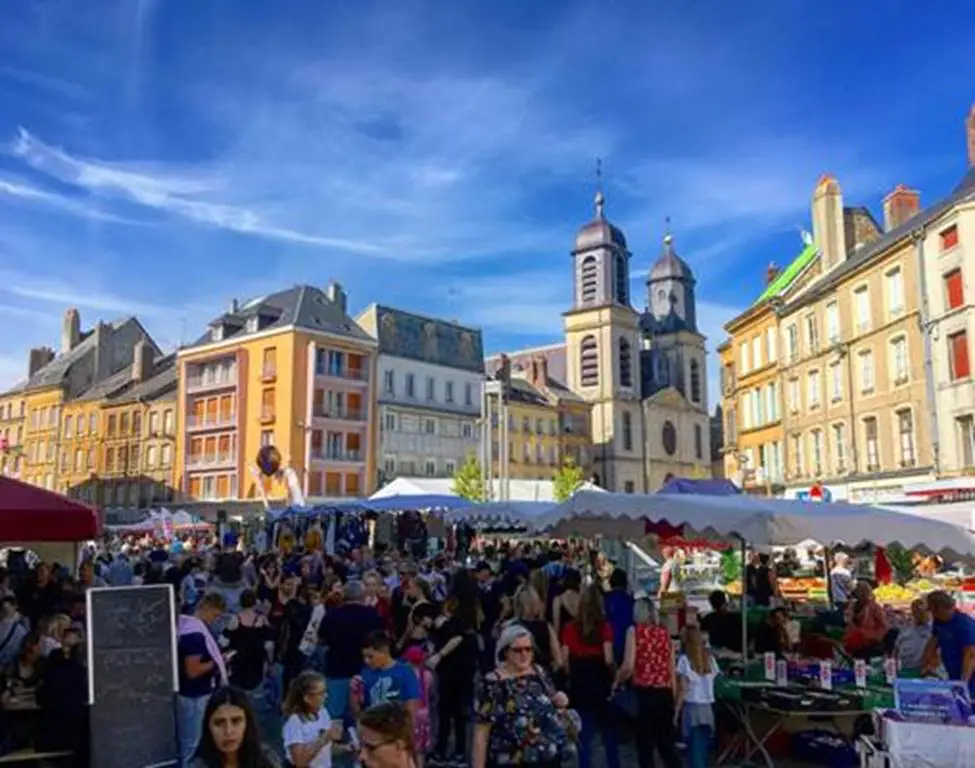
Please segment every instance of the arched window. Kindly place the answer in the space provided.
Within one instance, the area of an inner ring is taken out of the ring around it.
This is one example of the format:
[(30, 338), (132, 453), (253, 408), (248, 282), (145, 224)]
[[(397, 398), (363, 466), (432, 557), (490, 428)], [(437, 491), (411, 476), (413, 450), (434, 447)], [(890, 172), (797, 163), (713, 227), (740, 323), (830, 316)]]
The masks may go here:
[(619, 384), (623, 387), (632, 387), (632, 361), (630, 344), (626, 339), (621, 337), (618, 344), (619, 350)]
[(626, 265), (626, 258), (622, 255), (617, 255), (615, 259), (615, 277), (616, 299), (617, 303), (625, 305), (628, 304), (628, 277)]
[(580, 347), (580, 375), (581, 385), (585, 387), (598, 386), (599, 376), (598, 345), (595, 336), (586, 336), (582, 341)]
[(586, 304), (591, 303), (595, 301), (597, 294), (598, 276), (597, 259), (593, 256), (587, 256), (582, 262), (580, 269), (581, 303)]
[(690, 364), (690, 381), (691, 399), (693, 403), (701, 403), (701, 380), (699, 364), (697, 360), (692, 360)]

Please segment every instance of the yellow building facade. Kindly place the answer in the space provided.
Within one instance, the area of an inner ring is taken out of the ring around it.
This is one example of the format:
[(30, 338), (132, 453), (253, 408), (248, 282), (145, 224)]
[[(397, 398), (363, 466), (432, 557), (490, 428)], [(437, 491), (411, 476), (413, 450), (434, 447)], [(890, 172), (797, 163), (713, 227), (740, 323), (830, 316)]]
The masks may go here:
[(176, 484), (182, 499), (210, 501), (265, 498), (279, 502), (289, 496), (286, 480), (264, 478), (257, 473), (256, 458), (262, 446), (273, 445), (281, 452), (283, 466), (292, 468), (306, 497), (351, 497), (369, 495), (375, 486), (375, 448), (378, 431), (375, 402), (376, 343), (347, 315), (345, 293), (333, 282), (327, 292), (311, 286), (301, 286), (240, 305), (236, 303), (210, 325), (204, 339), (178, 352), (177, 419), (179, 430), (175, 448)]
[[(536, 358), (528, 371), (514, 373), (511, 378), (508, 401), (508, 475), (512, 479), (551, 480), (570, 459), (582, 469), (585, 478), (591, 477), (593, 465), (591, 422), (591, 405), (548, 376), (544, 358)], [(499, 475), (499, 425), (494, 412), (491, 425), (493, 466), (492, 477)]]
[(748, 309), (723, 326), (729, 337), (719, 346), (721, 401), (724, 429), (723, 459), (725, 475), (752, 493), (775, 495), (783, 492), (785, 479), (784, 438), (781, 383), (780, 332), (779, 311), (784, 301), (810, 283), (818, 273), (816, 246), (808, 244), (781, 271), (772, 264), (766, 272), (764, 287), (758, 298)]
[(111, 391), (104, 388), (133, 367), (137, 349), (147, 350), (142, 354), (158, 354), (158, 349), (138, 320), (131, 317), (112, 323), (97, 322), (90, 330), (82, 331), (78, 310), (68, 309), (63, 316), (60, 349), (38, 348), (30, 350), (24, 381), (0, 396), (0, 429), (8, 447), (4, 455), (5, 471), (35, 485), (79, 497), (93, 503), (103, 503), (97, 482), (101, 465), (100, 441), (103, 422), (100, 412), (105, 398)]

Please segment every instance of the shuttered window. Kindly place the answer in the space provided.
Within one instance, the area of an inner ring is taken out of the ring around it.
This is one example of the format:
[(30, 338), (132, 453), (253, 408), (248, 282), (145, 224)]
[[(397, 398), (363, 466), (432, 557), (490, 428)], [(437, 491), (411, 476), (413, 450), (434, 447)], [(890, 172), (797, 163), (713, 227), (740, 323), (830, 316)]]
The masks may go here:
[(944, 275), (944, 280), (946, 295), (948, 309), (954, 309), (964, 304), (964, 288), (961, 269), (959, 268), (951, 271)]

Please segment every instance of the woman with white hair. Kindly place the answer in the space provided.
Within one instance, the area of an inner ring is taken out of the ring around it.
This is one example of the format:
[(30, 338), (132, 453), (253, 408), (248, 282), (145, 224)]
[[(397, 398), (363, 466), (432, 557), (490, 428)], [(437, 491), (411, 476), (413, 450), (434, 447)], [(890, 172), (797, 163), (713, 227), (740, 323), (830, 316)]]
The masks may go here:
[(856, 581), (849, 567), (849, 554), (842, 552), (837, 552), (833, 558), (834, 565), (830, 572), (831, 596), (833, 605), (836, 610), (843, 612), (848, 602), (852, 599)]
[(549, 677), (534, 661), (535, 648), (531, 631), (518, 624), (510, 624), (503, 629), (496, 644), (496, 669), (483, 678), (478, 689), (472, 757), (473, 768), (489, 768), (500, 765), (518, 765), (539, 768), (558, 768), (569, 742), (565, 718), (568, 699), (564, 693), (557, 691)]
[(658, 751), (666, 768), (679, 768), (684, 764), (676, 748), (677, 734), (675, 723), (675, 699), (676, 677), (675, 649), (668, 630), (659, 623), (655, 607), (649, 599), (643, 598), (634, 603), (634, 625), (627, 630), (623, 662), (617, 674), (613, 689), (618, 688), (628, 681), (632, 682), (637, 698), (637, 720), (640, 724), (636, 734), (639, 768), (654, 768), (654, 751)]

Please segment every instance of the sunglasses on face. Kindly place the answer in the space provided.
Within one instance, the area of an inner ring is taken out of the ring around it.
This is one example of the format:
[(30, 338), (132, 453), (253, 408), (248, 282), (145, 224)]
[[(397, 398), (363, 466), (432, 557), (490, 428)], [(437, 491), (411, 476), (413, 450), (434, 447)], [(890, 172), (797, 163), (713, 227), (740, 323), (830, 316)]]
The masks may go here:
[(373, 743), (367, 742), (361, 742), (360, 747), (360, 751), (371, 754), (385, 746), (394, 742), (394, 740), (390, 739), (388, 740)]

